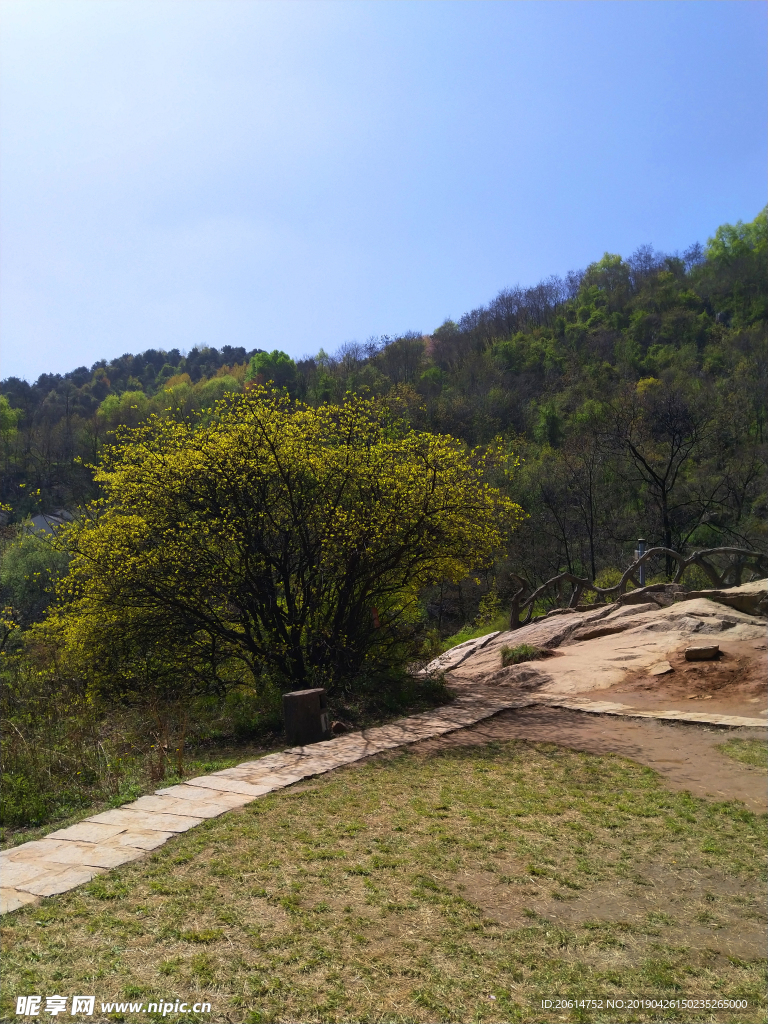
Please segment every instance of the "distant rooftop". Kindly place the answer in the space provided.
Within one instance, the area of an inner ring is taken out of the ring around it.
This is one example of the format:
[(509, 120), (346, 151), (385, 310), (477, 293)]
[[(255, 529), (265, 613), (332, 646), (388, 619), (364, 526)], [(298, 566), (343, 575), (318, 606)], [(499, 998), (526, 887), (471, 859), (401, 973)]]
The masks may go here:
[(44, 533), (48, 535), (52, 535), (60, 528), (68, 522), (74, 521), (74, 517), (68, 510), (59, 508), (50, 513), (41, 513), (31, 517), (24, 524), (23, 528), (25, 533), (31, 533), (35, 534)]

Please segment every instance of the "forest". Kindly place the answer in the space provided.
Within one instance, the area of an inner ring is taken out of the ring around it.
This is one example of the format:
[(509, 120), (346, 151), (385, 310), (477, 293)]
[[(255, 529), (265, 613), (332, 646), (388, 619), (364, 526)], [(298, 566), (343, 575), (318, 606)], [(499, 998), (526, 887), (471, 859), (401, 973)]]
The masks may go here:
[(476, 617), (480, 602), (506, 601), (512, 571), (534, 586), (562, 570), (606, 581), (630, 560), (638, 537), (683, 552), (717, 545), (764, 549), (768, 514), (765, 423), (768, 388), (768, 262), (766, 210), (749, 224), (722, 225), (705, 246), (695, 245), (681, 255), (665, 255), (644, 244), (628, 259), (607, 253), (584, 271), (550, 278), (533, 287), (504, 289), (490, 302), (425, 335), (417, 331), (342, 345), (334, 355), (323, 353), (294, 361), (282, 352), (230, 347), (161, 351), (149, 350), (58, 375), (44, 374), (33, 384), (11, 377), (0, 385), (3, 473), (0, 499), (9, 506), (8, 527), (36, 512), (75, 508), (100, 494), (94, 473), (103, 447), (121, 425), (136, 426), (153, 416), (179, 420), (206, 412), (222, 397), (264, 382), (313, 407), (341, 402), (348, 392), (379, 398), (415, 430), (451, 435), (470, 447), (502, 442), (520, 464), (503, 486), (528, 515), (493, 564), (461, 585), (447, 584), (426, 595), (428, 611), (443, 634)]

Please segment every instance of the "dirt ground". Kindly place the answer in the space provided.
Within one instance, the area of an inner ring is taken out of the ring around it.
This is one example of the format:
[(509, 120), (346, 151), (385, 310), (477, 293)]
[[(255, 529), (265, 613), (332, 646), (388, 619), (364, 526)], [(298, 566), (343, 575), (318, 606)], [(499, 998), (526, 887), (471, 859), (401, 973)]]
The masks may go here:
[(573, 749), (598, 754), (615, 753), (656, 770), (669, 788), (688, 791), (696, 796), (717, 800), (741, 800), (751, 810), (761, 813), (768, 810), (768, 782), (765, 771), (739, 763), (717, 750), (717, 746), (732, 738), (768, 740), (768, 732), (756, 729), (726, 729), (689, 723), (673, 723), (593, 714), (538, 705), (507, 710), (474, 726), (414, 744), (411, 750), (427, 753), (455, 746), (481, 745), (496, 740), (523, 739), (535, 742), (551, 742)]
[[(622, 943), (637, 956), (647, 956), (652, 945), (660, 939), (662, 924), (664, 942), (730, 957), (752, 960), (764, 956), (766, 920), (761, 912), (746, 920), (740, 903), (754, 897), (754, 884), (714, 870), (696, 871), (680, 870), (673, 864), (650, 861), (636, 863), (632, 877), (601, 883), (567, 902), (552, 899), (545, 890), (499, 884), (499, 871), (522, 880), (525, 866), (499, 859), (495, 871), (472, 870), (459, 876), (454, 889), (480, 908), (486, 917), (506, 927), (520, 927), (530, 923), (532, 917), (544, 918), (559, 926), (570, 928), (603, 921), (627, 927)], [(579, 960), (585, 959), (585, 951), (579, 951)], [(657, 928), (647, 927), (655, 919)], [(691, 925), (691, 915), (698, 921)]]
[[(672, 671), (660, 676), (651, 676), (644, 670), (629, 672), (621, 682), (600, 692), (599, 699), (612, 700), (643, 710), (682, 710), (755, 717), (766, 715), (768, 670), (765, 641), (718, 641), (722, 655), (714, 662), (687, 662), (684, 657), (685, 645), (666, 652)], [(596, 694), (592, 691), (589, 696), (595, 698)]]

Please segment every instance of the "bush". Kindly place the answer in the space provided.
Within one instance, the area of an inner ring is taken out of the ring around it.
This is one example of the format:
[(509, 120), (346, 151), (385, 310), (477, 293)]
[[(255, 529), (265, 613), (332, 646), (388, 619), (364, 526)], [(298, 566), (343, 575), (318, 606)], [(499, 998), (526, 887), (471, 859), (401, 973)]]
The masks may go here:
[[(597, 574), (594, 581), (595, 585), (601, 588), (609, 588), (615, 586), (620, 583), (624, 570), (616, 568), (605, 568)], [(635, 585), (630, 579), (627, 584), (627, 591), (635, 589)], [(618, 594), (609, 595), (609, 600), (614, 601), (618, 598)]]

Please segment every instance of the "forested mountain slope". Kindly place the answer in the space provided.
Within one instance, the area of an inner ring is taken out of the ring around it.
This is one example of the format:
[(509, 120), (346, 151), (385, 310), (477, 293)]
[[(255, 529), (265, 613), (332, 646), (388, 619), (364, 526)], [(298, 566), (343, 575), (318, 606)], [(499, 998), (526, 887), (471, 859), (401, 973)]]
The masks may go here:
[[(4, 470), (1, 496), (17, 521), (35, 511), (74, 506), (95, 493), (90, 468), (110, 431), (121, 423), (136, 424), (152, 413), (183, 417), (209, 408), (225, 393), (268, 379), (310, 405), (342, 401), (346, 392), (366, 390), (385, 399), (417, 429), (453, 434), (475, 447), (501, 436), (522, 462), (505, 486), (530, 517), (510, 538), (507, 557), (495, 566), (478, 590), (455, 595), (459, 606), (489, 591), (504, 596), (512, 570), (535, 582), (565, 568), (594, 577), (627, 562), (638, 536), (681, 550), (725, 544), (765, 548), (768, 511), (766, 412), (768, 389), (768, 233), (765, 210), (751, 224), (723, 225), (705, 247), (694, 246), (682, 256), (665, 256), (644, 245), (628, 260), (609, 253), (582, 272), (550, 279), (533, 288), (504, 290), (491, 302), (434, 331), (373, 340), (294, 362), (282, 353), (236, 348), (148, 351), (59, 375), (44, 375), (33, 385), (13, 378), (2, 381), (0, 404)], [(456, 608), (458, 620), (472, 609)]]

